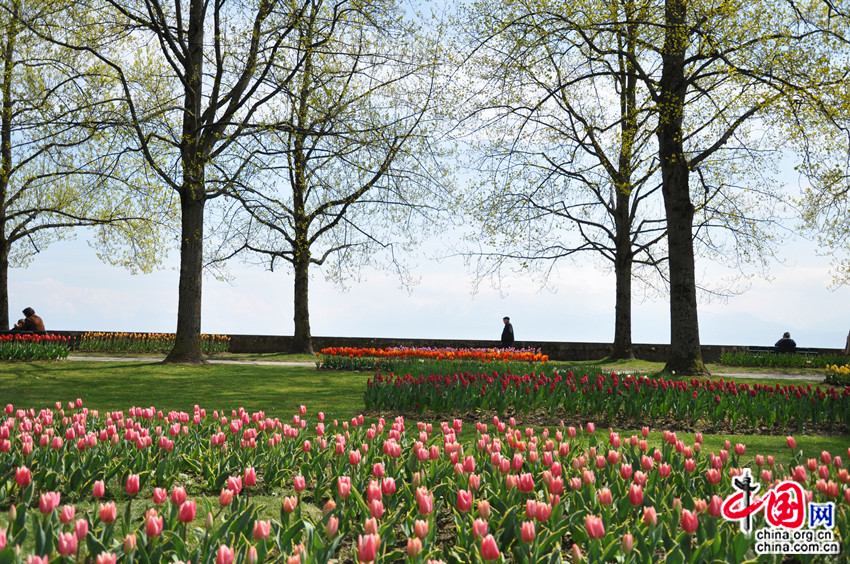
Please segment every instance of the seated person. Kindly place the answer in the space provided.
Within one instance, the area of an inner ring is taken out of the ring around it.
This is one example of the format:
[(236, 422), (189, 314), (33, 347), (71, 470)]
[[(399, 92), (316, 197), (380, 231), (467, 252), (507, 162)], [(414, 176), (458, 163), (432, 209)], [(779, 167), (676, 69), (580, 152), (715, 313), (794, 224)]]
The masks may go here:
[(777, 341), (774, 345), (779, 353), (784, 353), (795, 352), (797, 346), (795, 341), (791, 337), (789, 332), (785, 332), (780, 340)]
[(30, 307), (26, 307), (23, 311), (25, 318), (18, 321), (12, 329), (12, 331), (44, 332), (45, 330), (43, 319), (36, 315), (34, 310)]

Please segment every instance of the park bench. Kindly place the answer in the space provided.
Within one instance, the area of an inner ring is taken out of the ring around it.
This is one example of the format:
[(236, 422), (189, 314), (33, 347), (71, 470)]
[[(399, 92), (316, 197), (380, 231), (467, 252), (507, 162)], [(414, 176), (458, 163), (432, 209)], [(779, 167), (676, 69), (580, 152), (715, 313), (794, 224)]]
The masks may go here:
[(764, 354), (768, 353), (773, 354), (795, 354), (805, 356), (815, 356), (819, 354), (819, 349), (813, 348), (806, 348), (798, 347), (792, 351), (780, 351), (774, 346), (749, 346), (749, 353), (754, 354)]

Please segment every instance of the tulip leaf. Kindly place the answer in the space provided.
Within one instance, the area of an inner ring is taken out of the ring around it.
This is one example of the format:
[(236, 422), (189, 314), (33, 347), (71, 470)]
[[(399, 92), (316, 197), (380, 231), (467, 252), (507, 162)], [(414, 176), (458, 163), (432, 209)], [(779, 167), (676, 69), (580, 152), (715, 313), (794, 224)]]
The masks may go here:
[(17, 558), (12, 547), (13, 546), (8, 546), (2, 550), (0, 550), (0, 564), (14, 564), (17, 562)]

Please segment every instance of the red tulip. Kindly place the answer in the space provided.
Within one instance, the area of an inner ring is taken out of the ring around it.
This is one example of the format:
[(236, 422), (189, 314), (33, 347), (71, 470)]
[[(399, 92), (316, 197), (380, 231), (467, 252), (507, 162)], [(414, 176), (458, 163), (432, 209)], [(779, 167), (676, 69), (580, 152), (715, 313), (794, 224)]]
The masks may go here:
[(483, 560), (495, 560), (500, 558), (500, 552), (497, 543), (492, 535), (488, 534), (482, 539), (481, 548), (481, 552)]
[(692, 534), (697, 530), (698, 526), (698, 518), (697, 514), (686, 509), (682, 511), (681, 523), (682, 527), (687, 533)]

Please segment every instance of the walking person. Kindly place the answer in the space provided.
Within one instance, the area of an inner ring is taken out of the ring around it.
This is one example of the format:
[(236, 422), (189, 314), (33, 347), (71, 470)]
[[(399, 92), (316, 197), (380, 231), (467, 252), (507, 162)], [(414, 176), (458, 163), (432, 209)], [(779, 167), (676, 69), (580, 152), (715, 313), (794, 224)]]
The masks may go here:
[(513, 346), (514, 342), (514, 333), (513, 328), (510, 322), (510, 317), (503, 317), (504, 327), (501, 334), (501, 342), (502, 348), (509, 348)]

